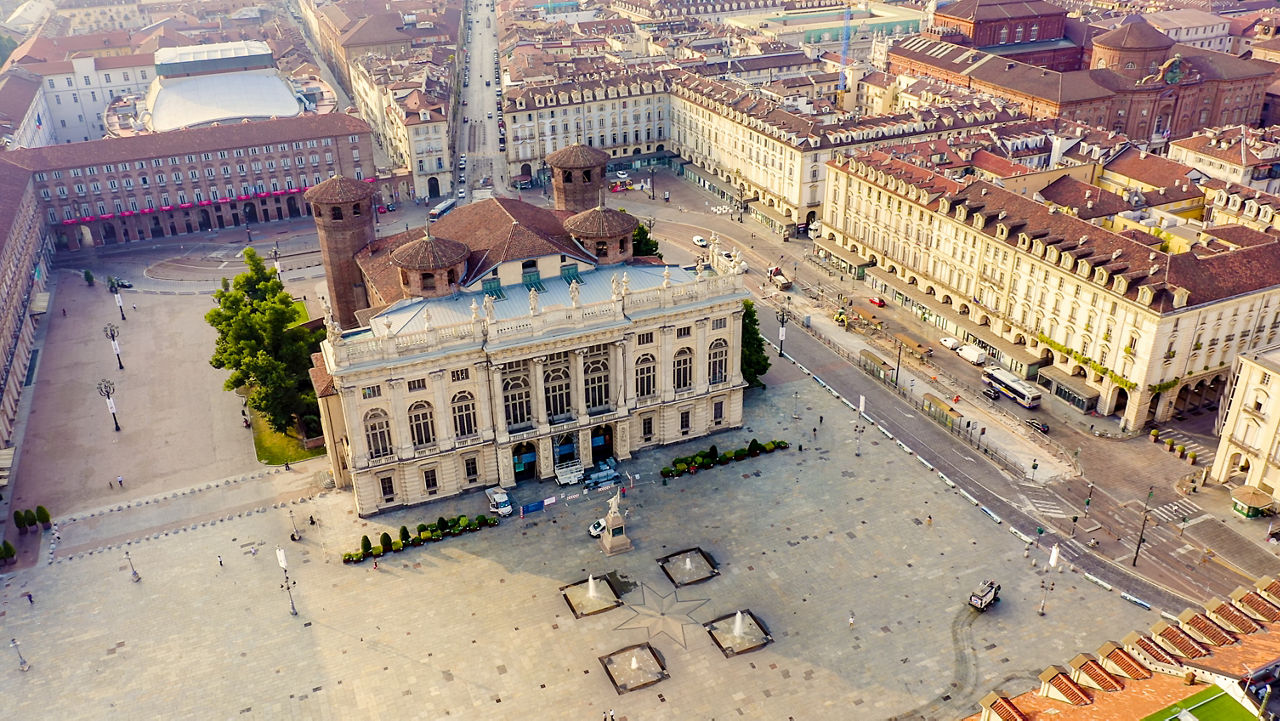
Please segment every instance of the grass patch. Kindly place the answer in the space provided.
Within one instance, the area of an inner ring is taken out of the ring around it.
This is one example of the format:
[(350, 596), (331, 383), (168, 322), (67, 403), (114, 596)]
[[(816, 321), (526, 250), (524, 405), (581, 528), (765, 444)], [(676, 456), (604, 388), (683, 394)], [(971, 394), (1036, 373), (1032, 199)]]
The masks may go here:
[(1189, 710), (1199, 721), (1256, 721), (1256, 716), (1249, 713), (1238, 703), (1217, 686), (1211, 686), (1179, 702), (1146, 717), (1141, 721), (1174, 721), (1182, 711)]
[(324, 454), (324, 446), (314, 449), (303, 448), (302, 440), (295, 429), (286, 434), (274, 431), (258, 413), (250, 411), (250, 416), (256, 454), (260, 462), (269, 465), (281, 465), (286, 462), (294, 463), (309, 458)]
[(295, 322), (289, 327), (295, 327), (310, 320), (304, 301), (294, 300), (292, 305), (295, 313)]

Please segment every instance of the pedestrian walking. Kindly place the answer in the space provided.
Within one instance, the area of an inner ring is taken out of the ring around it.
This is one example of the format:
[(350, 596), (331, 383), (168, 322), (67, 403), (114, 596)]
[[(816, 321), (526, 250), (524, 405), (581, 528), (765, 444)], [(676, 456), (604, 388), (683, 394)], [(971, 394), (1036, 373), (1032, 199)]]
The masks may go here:
[(123, 487), (123, 477), (118, 475), (117, 479), (117, 483), (122, 490)]
[(33, 606), (34, 602), (32, 594), (29, 592), (22, 594), (29, 602), (29, 605)]
[(855, 621), (854, 612), (851, 611), (849, 617), (848, 622), (851, 630), (854, 626)]
[(817, 435), (817, 427), (812, 428), (813, 437), (816, 441)]
[(256, 546), (252, 546), (254, 547), (251, 547), (251, 556), (256, 557), (258, 550)]
[(217, 557), (220, 568), (221, 567), (225, 566), (224, 565), (222, 556), (219, 554)]
[(62, 316), (64, 317), (68, 316), (67, 315), (66, 309), (64, 307), (62, 310), (61, 308)]
[(114, 489), (115, 487), (114, 483), (110, 480), (109, 479), (108, 484), (109, 489)]
[(823, 423), (824, 418), (821, 414), (819, 417), (819, 425), (820, 427)]
[(927, 515), (926, 525), (930, 528), (933, 524), (933, 520), (931, 515)]
[(373, 568), (374, 570), (378, 570), (378, 561), (376, 560), (374, 560), (373, 564)]
[(132, 304), (132, 310), (136, 311), (137, 310), (137, 306), (136, 304)]

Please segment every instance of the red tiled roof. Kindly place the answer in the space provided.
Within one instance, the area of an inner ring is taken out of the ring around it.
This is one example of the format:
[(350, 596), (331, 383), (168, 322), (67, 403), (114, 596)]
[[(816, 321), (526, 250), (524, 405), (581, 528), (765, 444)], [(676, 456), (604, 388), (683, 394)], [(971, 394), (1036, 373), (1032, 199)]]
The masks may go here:
[(991, 704), (991, 710), (1003, 721), (1029, 721), (1028, 717), (1024, 714), (1007, 698), (1001, 697)]
[(1229, 603), (1220, 600), (1217, 605), (1207, 609), (1209, 613), (1218, 623), (1224, 623), (1236, 632), (1248, 634), (1256, 632), (1260, 627), (1254, 620)]
[(1190, 184), (1194, 190), (1194, 185), (1191, 181), (1192, 172), (1201, 175), (1191, 167), (1134, 147), (1130, 147), (1124, 150), (1104, 165), (1104, 171), (1113, 172), (1128, 178), (1134, 179), (1155, 187), (1167, 187), (1175, 185)]
[(1193, 659), (1208, 656), (1210, 652), (1183, 630), (1175, 626), (1165, 625), (1156, 635), (1164, 640), (1176, 650), (1181, 657)]
[(1075, 706), (1083, 706), (1091, 703), (1090, 697), (1072, 680), (1064, 674), (1060, 673), (1050, 679), (1049, 684), (1060, 693), (1063, 695), (1067, 702)]
[(574, 242), (563, 226), (563, 220), (554, 213), (516, 199), (504, 198), (492, 198), (459, 207), (432, 225), (433, 236), (457, 241), (468, 247), (471, 252), (463, 285), (469, 285), (502, 262), (535, 258), (550, 254), (562, 254), (594, 266), (595, 259)]
[(972, 21), (1051, 17), (1055, 15), (1066, 15), (1067, 11), (1059, 6), (1040, 0), (959, 0), (939, 8), (936, 12), (936, 17)]
[(1085, 220), (1115, 215), (1132, 207), (1119, 195), (1078, 180), (1065, 174), (1041, 190), (1040, 195), (1049, 201), (1063, 207), (1071, 208), (1076, 216)]
[[(1090, 659), (1080, 666), (1080, 671), (1086, 676), (1099, 688), (1104, 691), (1111, 692), (1122, 690), (1124, 687), (1117, 679), (1108, 672), (1095, 660)], [(1123, 655), (1132, 663), (1132, 659), (1126, 654)]]
[(1158, 662), (1168, 665), (1176, 666), (1180, 665), (1176, 659), (1168, 653), (1157, 643), (1151, 637), (1145, 636), (1141, 636), (1135, 640), (1135, 645)]
[(1107, 660), (1115, 664), (1127, 677), (1137, 680), (1143, 680), (1152, 677), (1152, 672), (1136, 660), (1126, 651), (1123, 648), (1117, 647), (1110, 652), (1106, 657)]
[(1250, 591), (1239, 598), (1239, 602), (1259, 616), (1269, 622), (1276, 622), (1280, 621), (1280, 609), (1259, 594), (1253, 591)]
[(318, 398), (335, 395), (336, 391), (332, 377), (326, 367), (322, 353), (311, 353), (312, 367), (308, 369), (311, 382)]
[(1170, 49), (1175, 43), (1170, 37), (1157, 29), (1139, 15), (1131, 15), (1123, 20), (1120, 27), (1093, 37), (1092, 42), (1095, 46), (1113, 49), (1136, 50)]
[(1197, 613), (1186, 620), (1184, 625), (1188, 626), (1205, 639), (1209, 643), (1216, 646), (1223, 646), (1235, 643), (1236, 639), (1227, 633), (1219, 626), (1202, 613)]

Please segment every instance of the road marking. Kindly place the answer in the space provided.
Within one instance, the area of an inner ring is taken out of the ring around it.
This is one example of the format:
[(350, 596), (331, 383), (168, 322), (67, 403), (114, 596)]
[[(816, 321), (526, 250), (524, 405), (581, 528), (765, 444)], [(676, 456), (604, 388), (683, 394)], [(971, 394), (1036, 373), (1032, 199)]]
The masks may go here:
[(953, 453), (959, 456), (963, 459), (971, 463), (975, 462), (975, 459), (969, 456), (965, 455), (956, 449), (952, 449)]
[(909, 418), (913, 418), (916, 416), (913, 414), (909, 413), (905, 411), (900, 408), (896, 409), (903, 415)]

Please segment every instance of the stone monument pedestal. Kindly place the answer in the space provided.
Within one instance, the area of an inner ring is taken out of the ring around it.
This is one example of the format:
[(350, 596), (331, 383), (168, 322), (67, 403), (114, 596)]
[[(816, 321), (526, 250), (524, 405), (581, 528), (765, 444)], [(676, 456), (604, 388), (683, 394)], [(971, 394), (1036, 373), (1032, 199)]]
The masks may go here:
[(608, 556), (614, 556), (634, 549), (630, 539), (626, 536), (624, 518), (617, 510), (614, 504), (605, 518), (605, 530), (597, 540), (603, 552)]

